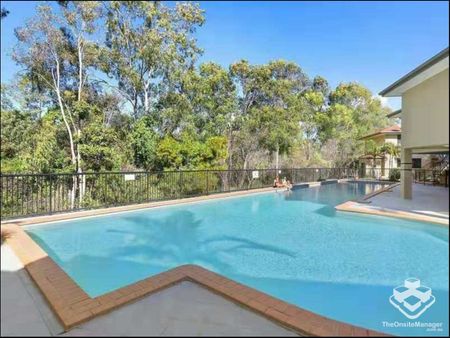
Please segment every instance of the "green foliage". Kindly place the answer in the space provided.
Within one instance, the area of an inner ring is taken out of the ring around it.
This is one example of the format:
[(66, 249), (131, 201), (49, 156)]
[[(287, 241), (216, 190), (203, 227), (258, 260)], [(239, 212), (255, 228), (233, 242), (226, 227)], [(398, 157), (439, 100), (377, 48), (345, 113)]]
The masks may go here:
[(162, 169), (170, 169), (219, 169), (224, 168), (224, 163), (227, 156), (226, 145), (226, 138), (222, 137), (212, 137), (207, 139), (205, 143), (197, 140), (191, 135), (184, 133), (179, 141), (171, 136), (164, 137), (158, 145), (157, 150), (157, 161)]
[[(364, 152), (364, 145), (357, 140), (362, 136), (386, 125), (388, 112), (367, 88), (357, 83), (343, 83), (331, 89), (327, 80), (320, 76), (310, 79), (296, 63), (278, 59), (258, 66), (243, 59), (225, 68), (211, 61), (195, 66), (201, 50), (197, 45), (195, 32), (204, 22), (203, 10), (195, 3), (179, 3), (169, 6), (162, 2), (144, 1), (79, 2), (63, 1), (59, 11), (54, 11), (51, 6), (39, 6), (36, 17), (17, 30), (18, 45), (14, 48), (13, 57), (24, 71), (13, 86), (2, 86), (1, 172), (48, 172), (105, 171), (125, 169), (139, 170), (220, 169), (285, 166), (339, 166), (351, 164)], [(189, 181), (194, 194), (206, 188), (186, 177), (179, 183), (185, 190)], [(152, 185), (172, 194), (173, 183), (161, 180)], [(398, 149), (376, 149), (397, 157)], [(117, 181), (117, 189), (130, 182)], [(227, 179), (215, 177), (211, 184)], [(95, 200), (95, 195), (85, 198)]]
[(392, 169), (391, 169), (389, 173), (389, 180), (392, 181), (399, 181), (400, 179), (401, 174), (400, 169), (396, 168)]
[(134, 165), (135, 163), (136, 167), (143, 168), (147, 170), (156, 169), (156, 150), (159, 139), (158, 135), (153, 131), (151, 120), (148, 116), (144, 116), (136, 122), (130, 135), (129, 140), (133, 153)]
[(30, 151), (32, 146), (30, 142), (30, 137), (33, 131), (33, 122), (30, 115), (19, 111), (1, 110), (1, 159), (9, 159), (20, 156), (22, 154)]
[(29, 164), (30, 171), (38, 173), (67, 172), (73, 171), (74, 169), (71, 165), (69, 157), (64, 145), (61, 141), (64, 138), (61, 138), (61, 121), (59, 121), (58, 114), (56, 111), (50, 111), (39, 121), (37, 131), (33, 137), (34, 149), (32, 153), (27, 155), (27, 160)]

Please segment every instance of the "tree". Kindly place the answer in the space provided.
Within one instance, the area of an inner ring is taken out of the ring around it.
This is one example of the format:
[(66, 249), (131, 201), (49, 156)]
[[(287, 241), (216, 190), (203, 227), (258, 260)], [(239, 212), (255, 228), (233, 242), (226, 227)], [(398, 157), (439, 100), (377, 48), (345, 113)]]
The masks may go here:
[(133, 153), (134, 165), (140, 168), (144, 168), (147, 170), (157, 169), (157, 155), (156, 150), (159, 140), (159, 136), (154, 131), (154, 124), (149, 116), (144, 116), (134, 123), (132, 132), (130, 135), (130, 143)]
[(20, 172), (27, 171), (28, 167), (25, 158), (26, 155), (31, 153), (33, 148), (30, 136), (33, 134), (33, 130), (35, 126), (29, 114), (14, 110), (8, 110), (4, 109), (4, 102), (2, 99), (1, 122), (1, 151), (0, 155), (1, 163), (1, 172)]
[(70, 158), (65, 150), (66, 150), (65, 143), (66, 137), (60, 135), (65, 131), (61, 126), (62, 122), (61, 117), (57, 109), (50, 110), (40, 119), (36, 125), (36, 130), (32, 138), (33, 148), (33, 152), (26, 155), (25, 157), (28, 163), (28, 167), (32, 172), (45, 173), (64, 172), (70, 164)]
[(158, 145), (157, 150), (157, 156), (161, 169), (224, 169), (225, 160), (227, 156), (226, 147), (226, 139), (223, 137), (212, 137), (207, 139), (206, 142), (199, 142), (191, 135), (184, 133), (179, 141), (170, 136), (164, 137)]
[[(204, 22), (203, 11), (193, 3), (166, 4), (154, 1), (88, 1), (59, 1), (59, 10), (53, 11), (51, 6), (39, 6), (37, 16), (16, 31), (18, 42), (13, 55), (23, 71), (12, 84), (2, 85), (2, 130), (2, 170), (83, 173), (89, 170), (101, 171), (127, 168), (152, 170), (165, 169), (279, 167), (288, 164), (293, 166), (316, 165), (345, 166), (355, 163), (364, 150), (358, 138), (387, 124), (387, 111), (368, 89), (356, 82), (342, 83), (332, 89), (323, 77), (317, 76), (311, 80), (296, 63), (276, 59), (260, 66), (242, 59), (226, 68), (212, 62), (196, 65), (201, 51), (197, 44), (195, 32)], [(85, 186), (84, 175), (74, 175), (71, 201), (83, 198)], [(223, 176), (223, 183), (226, 187), (228, 176)], [(27, 139), (20, 133), (33, 134)]]
[(30, 80), (35, 82), (37, 87), (47, 91), (54, 98), (55, 102), (59, 109), (69, 138), (71, 159), (73, 168), (79, 167), (79, 161), (76, 151), (76, 140), (74, 140), (74, 132), (76, 132), (76, 127), (72, 120), (74, 120), (70, 113), (70, 109), (66, 104), (64, 95), (66, 91), (70, 92), (71, 76), (70, 68), (71, 62), (71, 56), (68, 51), (69, 45), (67, 38), (59, 27), (62, 23), (60, 18), (54, 14), (49, 6), (38, 6), (38, 15), (33, 19), (28, 21), (25, 27), (16, 30), (16, 35), (19, 42), (14, 51), (13, 57), (19, 65), (23, 67), (25, 74)]
[(386, 143), (381, 147), (381, 151), (386, 154), (388, 154), (390, 157), (390, 168), (394, 167), (393, 166), (393, 160), (396, 158), (400, 157), (400, 147), (392, 143)]
[[(288, 152), (299, 132), (299, 125), (301, 114), (301, 95), (307, 88), (309, 84), (308, 78), (296, 64), (280, 60), (261, 66), (251, 66), (244, 60), (231, 66), (231, 72), (237, 86), (242, 92), (239, 102), (239, 111), (237, 117), (240, 124), (247, 124), (246, 128), (240, 130), (250, 132), (261, 147), (275, 154), (275, 167), (278, 168), (279, 164), (278, 157), (280, 153)], [(245, 152), (252, 152), (250, 147), (248, 151), (241, 149)], [(244, 159), (244, 168), (247, 163)]]
[(196, 5), (189, 3), (178, 3), (174, 8), (165, 6), (163, 3), (154, 1), (112, 1), (108, 3), (106, 26), (107, 30), (106, 41), (106, 47), (103, 54), (103, 69), (109, 77), (117, 81), (115, 88), (129, 104), (135, 119), (150, 112), (156, 103), (161, 92), (171, 92), (184, 71), (193, 67), (200, 50), (196, 45), (196, 41), (193, 37), (196, 27), (202, 24), (204, 20), (201, 9)]
[(228, 134), (233, 114), (236, 110), (236, 89), (228, 71), (217, 64), (211, 62), (200, 65), (198, 75), (194, 76), (186, 86), (185, 91), (187, 91), (190, 102), (192, 102), (195, 127), (197, 131), (201, 133), (202, 137), (219, 136)]
[(346, 166), (354, 162), (360, 156), (364, 153), (364, 149), (358, 139), (372, 131), (386, 126), (388, 121), (386, 116), (390, 110), (382, 106), (379, 98), (374, 98), (371, 92), (366, 88), (356, 83), (341, 83), (329, 94), (329, 105), (325, 113), (319, 114), (317, 120), (320, 140), (323, 145), (334, 139), (336, 142), (338, 152), (334, 164)]
[(327, 80), (317, 75), (313, 80), (311, 88), (305, 91), (303, 95), (303, 103), (301, 121), (301, 129), (307, 164), (311, 159), (314, 147), (318, 145), (320, 136), (319, 131), (320, 121), (323, 120), (328, 104), (328, 96), (330, 91)]
[[(39, 6), (37, 17), (27, 22), (26, 26), (15, 31), (19, 42), (15, 49), (13, 57), (25, 70), (25, 76), (37, 83), (37, 87), (49, 92), (59, 109), (68, 135), (72, 166), (72, 170), (82, 173), (82, 165), (80, 145), (83, 115), (78, 114), (83, 111), (85, 103), (83, 96), (83, 90), (87, 81), (86, 48), (88, 44), (85, 35), (94, 33), (94, 22), (98, 16), (95, 9), (99, 6), (97, 2), (63, 2), (64, 19), (54, 13), (49, 5)], [(72, 205), (75, 199), (77, 179), (73, 179), (71, 201)], [(80, 176), (80, 200), (84, 192), (84, 176)]]

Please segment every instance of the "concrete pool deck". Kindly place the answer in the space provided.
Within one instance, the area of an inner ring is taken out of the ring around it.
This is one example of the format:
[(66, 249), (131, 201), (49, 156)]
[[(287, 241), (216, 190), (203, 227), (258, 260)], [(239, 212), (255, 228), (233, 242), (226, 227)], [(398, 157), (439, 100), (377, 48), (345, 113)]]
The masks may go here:
[(337, 206), (337, 210), (401, 218), (419, 221), (430, 222), (445, 225), (449, 225), (449, 188), (415, 183), (413, 186), (413, 197), (411, 200), (400, 198), (400, 185), (391, 186), (364, 198), (364, 201), (349, 201)]

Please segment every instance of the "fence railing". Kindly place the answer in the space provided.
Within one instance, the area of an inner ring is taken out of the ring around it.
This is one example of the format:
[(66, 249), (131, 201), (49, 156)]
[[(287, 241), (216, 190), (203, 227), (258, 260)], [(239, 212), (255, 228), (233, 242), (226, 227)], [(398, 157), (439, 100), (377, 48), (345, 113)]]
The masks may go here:
[[(49, 214), (95, 208), (107, 207), (197, 196), (218, 193), (254, 189), (272, 186), (277, 173), (277, 169), (251, 169), (247, 170), (200, 170), (178, 171), (142, 172), (106, 172), (75, 174), (0, 174), (1, 198), (1, 218), (4, 219)], [(357, 171), (347, 168), (291, 168), (279, 170), (278, 174), (281, 178), (285, 177), (294, 183), (354, 177)]]
[(359, 178), (371, 179), (382, 180), (396, 181), (400, 180), (401, 173), (400, 168), (368, 168), (362, 167), (358, 170), (358, 174)]
[[(448, 187), (449, 181), (449, 170), (431, 169), (416, 169), (412, 169), (413, 181), (417, 183), (440, 185)], [(380, 180), (399, 181), (401, 174), (401, 169), (399, 168), (388, 169), (376, 168), (360, 168), (358, 172), (359, 178), (374, 179)]]
[(414, 182), (419, 183), (427, 184), (440, 185), (448, 187), (449, 181), (449, 170), (438, 170), (418, 169), (413, 169), (413, 174)]

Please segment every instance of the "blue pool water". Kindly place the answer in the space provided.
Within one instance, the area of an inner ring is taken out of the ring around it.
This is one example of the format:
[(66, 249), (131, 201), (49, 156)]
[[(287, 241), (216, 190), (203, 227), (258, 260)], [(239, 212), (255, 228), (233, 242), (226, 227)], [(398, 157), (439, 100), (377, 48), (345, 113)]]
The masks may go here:
[[(27, 232), (92, 298), (150, 276), (184, 264), (197, 264), (291, 303), (333, 319), (397, 335), (448, 335), (449, 237), (448, 227), (388, 218), (336, 212), (334, 206), (347, 200), (356, 198), (379, 187), (373, 184), (345, 183), (278, 193), (273, 192), (236, 198), (231, 198), (95, 217), (29, 227)], [(423, 284), (431, 288), (436, 301), (419, 319), (409, 320), (388, 302), (394, 287), (401, 285), (407, 277), (418, 277)], [(392, 328), (384, 326), (382, 322), (443, 322), (442, 332), (430, 332), (423, 328)]]

